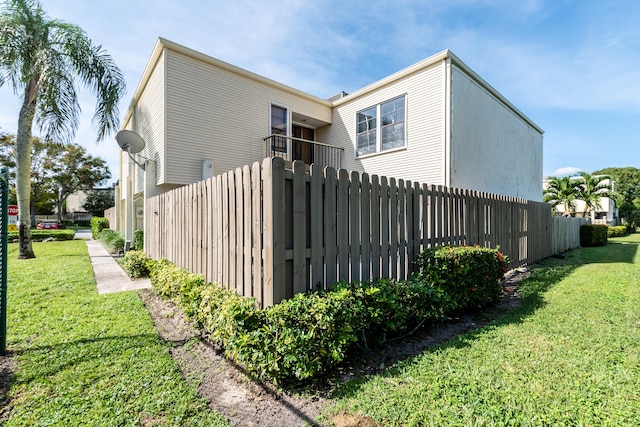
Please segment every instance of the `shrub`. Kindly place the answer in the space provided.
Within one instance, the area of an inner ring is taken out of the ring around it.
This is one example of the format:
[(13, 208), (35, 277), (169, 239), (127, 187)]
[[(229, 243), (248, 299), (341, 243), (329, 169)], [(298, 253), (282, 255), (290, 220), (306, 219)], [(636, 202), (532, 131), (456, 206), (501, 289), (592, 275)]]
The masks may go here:
[(109, 252), (113, 254), (120, 252), (124, 250), (124, 246), (125, 240), (123, 233), (121, 232), (108, 229), (104, 229), (98, 234), (98, 239)]
[(341, 363), (354, 346), (369, 347), (400, 337), (427, 321), (440, 320), (453, 310), (484, 305), (496, 299), (502, 291), (499, 282), (508, 264), (507, 258), (498, 251), (476, 247), (441, 247), (423, 252), (417, 262), (420, 269), (408, 282), (385, 279), (359, 283), (338, 283), (329, 291), (319, 291), (299, 294), (272, 307), (259, 309), (254, 298), (246, 298), (215, 284), (206, 283), (203, 277), (177, 267), (165, 259), (148, 262), (152, 285), (158, 294), (172, 299), (183, 309), (187, 317), (206, 333), (211, 341), (223, 347), (227, 357), (243, 365), (249, 373), (257, 377), (281, 382), (305, 380), (326, 372)]
[(607, 244), (608, 226), (604, 225), (590, 224), (585, 224), (580, 227), (580, 245), (584, 247), (595, 246), (601, 246)]
[(442, 287), (435, 287), (418, 280), (398, 281), (391, 279), (379, 279), (371, 282), (346, 283), (342, 282), (334, 285), (334, 290), (341, 290), (346, 289), (352, 293), (354, 300), (349, 309), (354, 315), (354, 319), (349, 319), (355, 325), (355, 329), (361, 331), (361, 341), (365, 346), (381, 344), (403, 332), (427, 320), (438, 320), (444, 317), (446, 312), (451, 311), (451, 299)]
[(622, 226), (609, 226), (607, 230), (607, 237), (620, 237), (629, 234), (628, 227), (624, 225), (620, 225)]
[(442, 288), (451, 299), (452, 309), (457, 310), (463, 310), (469, 308), (478, 308), (495, 301), (501, 296), (502, 289), (499, 283), (507, 269), (509, 259), (497, 249), (465, 246), (440, 246), (427, 249), (420, 253), (415, 261), (418, 271), (412, 275), (412, 280), (421, 282), (425, 285)]
[[(55, 240), (73, 240), (75, 235), (75, 230), (31, 230), (31, 236), (33, 240), (43, 240), (48, 238), (52, 238)], [(17, 231), (7, 232), (7, 237), (9, 241), (20, 238)]]
[(144, 232), (142, 229), (138, 229), (134, 231), (134, 241), (135, 249), (141, 251), (144, 249)]
[(202, 275), (193, 274), (184, 269), (177, 267), (166, 259), (162, 259), (157, 261), (153, 260), (148, 262), (150, 280), (153, 287), (159, 295), (170, 298), (183, 308), (187, 317), (199, 324), (201, 323), (197, 317), (200, 307), (201, 295), (204, 287), (207, 285)]
[(125, 271), (130, 277), (135, 278), (149, 277), (149, 262), (150, 260), (144, 252), (140, 251), (128, 251), (124, 256), (123, 262)]
[(190, 319), (207, 334), (210, 340), (222, 346), (227, 357), (244, 365), (248, 373), (277, 382), (308, 379), (325, 372), (342, 362), (353, 345), (368, 346), (384, 342), (426, 321), (442, 318), (451, 304), (444, 290), (416, 281), (403, 282), (391, 280), (380, 280), (355, 284), (339, 283), (330, 291), (322, 291), (300, 294), (273, 307), (259, 309), (254, 298), (246, 298), (215, 284), (207, 284), (202, 276), (191, 274), (166, 260), (149, 261), (151, 282), (157, 293), (175, 301)]
[(109, 227), (109, 223), (107, 219), (103, 217), (92, 217), (91, 222), (92, 238), (98, 240), (100, 234), (104, 229), (108, 229)]

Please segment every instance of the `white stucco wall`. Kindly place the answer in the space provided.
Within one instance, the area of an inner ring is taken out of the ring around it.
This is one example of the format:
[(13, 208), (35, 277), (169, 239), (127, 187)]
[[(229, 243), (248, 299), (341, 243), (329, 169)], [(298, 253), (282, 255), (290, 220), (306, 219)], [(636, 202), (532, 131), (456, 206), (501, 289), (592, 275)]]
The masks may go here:
[(450, 186), (455, 187), (483, 191), (538, 201), (542, 201), (542, 169), (543, 137), (541, 133), (529, 124), (519, 115), (490, 93), (473, 79), (453, 64), (451, 70), (451, 135), (450, 150), (451, 154), (450, 167), (451, 175)]

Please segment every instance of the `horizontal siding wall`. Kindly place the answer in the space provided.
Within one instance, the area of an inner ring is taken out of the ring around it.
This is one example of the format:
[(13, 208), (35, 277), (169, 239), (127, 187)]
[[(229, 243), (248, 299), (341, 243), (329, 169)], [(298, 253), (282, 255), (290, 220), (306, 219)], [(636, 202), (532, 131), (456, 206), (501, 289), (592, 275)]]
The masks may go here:
[[(159, 184), (164, 182), (165, 172), (164, 156), (165, 150), (165, 93), (164, 89), (165, 75), (165, 56), (161, 54), (140, 97), (134, 109), (126, 129), (135, 131), (145, 140), (145, 148), (139, 155), (146, 159), (156, 161), (156, 178)], [(134, 165), (135, 177), (135, 194), (144, 191), (144, 170)], [(128, 170), (128, 156), (124, 156), (125, 176)], [(138, 160), (142, 162), (140, 156)]]
[(234, 73), (178, 52), (167, 50), (167, 158), (168, 166), (167, 183), (186, 184), (202, 179), (202, 161), (206, 159), (213, 160), (215, 174), (228, 171), (266, 157), (264, 138), (270, 135), (270, 102), (289, 108), (292, 111), (330, 123), (331, 119), (331, 108), (327, 105)]
[(451, 112), (451, 186), (479, 190), (537, 201), (542, 201), (542, 163), (543, 141), (542, 134), (526, 122), (512, 110), (454, 65), (452, 65)]
[(286, 170), (283, 159), (273, 158), (150, 198), (146, 214), (145, 251), (153, 258), (165, 257), (179, 266), (204, 275), (208, 281), (217, 282), (246, 296), (255, 297), (261, 305), (268, 306), (310, 289), (326, 288), (338, 280), (353, 281), (383, 277), (405, 279), (412, 270), (412, 261), (423, 248), (446, 244), (499, 247), (510, 259), (510, 267), (531, 263), (551, 255), (551, 233), (553, 225), (549, 205), (520, 199), (417, 183), (405, 180), (312, 166), (309, 173), (302, 162), (294, 162), (292, 170)]
[[(340, 103), (333, 111), (333, 124), (321, 133), (320, 138), (345, 149), (343, 165), (345, 169), (374, 174), (392, 176), (412, 181), (444, 184), (445, 102), (445, 62), (442, 61), (388, 85), (344, 103)], [(406, 122), (407, 142), (406, 150), (377, 154), (359, 159), (355, 159), (356, 123), (356, 112), (405, 94), (407, 98)]]

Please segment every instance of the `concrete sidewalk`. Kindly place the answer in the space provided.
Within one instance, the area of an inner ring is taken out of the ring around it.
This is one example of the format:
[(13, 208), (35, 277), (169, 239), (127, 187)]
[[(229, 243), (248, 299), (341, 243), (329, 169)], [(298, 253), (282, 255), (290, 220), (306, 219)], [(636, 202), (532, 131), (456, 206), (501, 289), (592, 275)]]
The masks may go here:
[(151, 288), (150, 279), (141, 279), (133, 280), (124, 272), (120, 266), (104, 248), (100, 242), (91, 239), (91, 234), (84, 231), (80, 231), (76, 233), (76, 238), (85, 240), (90, 258), (99, 294), (103, 294), (131, 290)]

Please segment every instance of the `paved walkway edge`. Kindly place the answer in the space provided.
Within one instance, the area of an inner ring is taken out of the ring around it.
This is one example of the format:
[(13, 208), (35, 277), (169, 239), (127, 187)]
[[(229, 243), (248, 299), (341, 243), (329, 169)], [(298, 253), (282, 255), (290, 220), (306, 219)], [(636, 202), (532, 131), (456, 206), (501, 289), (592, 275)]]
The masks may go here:
[(100, 242), (93, 240), (86, 240), (88, 251), (90, 257), (96, 283), (99, 294), (111, 293), (124, 291), (151, 288), (150, 279), (141, 279), (133, 280), (124, 272), (120, 266), (104, 248)]

